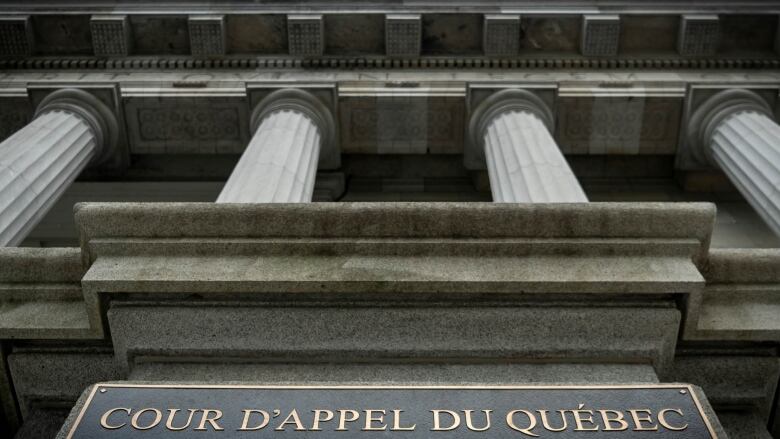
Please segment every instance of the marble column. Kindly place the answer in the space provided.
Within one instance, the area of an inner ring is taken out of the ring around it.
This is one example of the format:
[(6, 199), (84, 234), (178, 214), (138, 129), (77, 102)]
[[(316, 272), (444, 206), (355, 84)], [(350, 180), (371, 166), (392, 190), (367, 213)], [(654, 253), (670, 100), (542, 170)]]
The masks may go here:
[(81, 90), (63, 89), (49, 94), (41, 103), (32, 121), (0, 144), (0, 246), (17, 246), (49, 210), (78, 175), (88, 164), (101, 160), (112, 150), (117, 140), (117, 123), (110, 109), (91, 94)]
[(691, 119), (688, 135), (688, 142), (692, 152), (700, 163), (708, 163), (721, 169), (756, 211), (776, 234), (780, 235), (780, 126), (774, 119), (773, 113), (767, 102), (754, 92), (740, 89), (722, 91), (713, 96), (697, 109)]
[(308, 92), (295, 89), (283, 89), (272, 93), (257, 105), (252, 114), (251, 123), (254, 133), (250, 142), (217, 199), (217, 203), (262, 203), (273, 202), (288, 203), (311, 202), (321, 149), (331, 136), (335, 125), (331, 114), (324, 104)]
[(483, 148), (494, 202), (539, 203), (588, 202), (587, 197), (548, 129), (552, 126), (553, 116), (547, 105), (536, 95), (525, 90), (504, 90), (489, 97), (479, 105), (471, 119), (470, 129), (474, 144)]

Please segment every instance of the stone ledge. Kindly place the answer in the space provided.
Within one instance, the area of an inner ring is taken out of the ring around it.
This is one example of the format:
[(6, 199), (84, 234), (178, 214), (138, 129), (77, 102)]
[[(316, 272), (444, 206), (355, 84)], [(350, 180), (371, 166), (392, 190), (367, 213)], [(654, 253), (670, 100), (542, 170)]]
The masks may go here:
[(710, 251), (707, 261), (702, 271), (707, 281), (700, 297), (701, 304), (690, 303), (688, 317), (685, 327), (684, 338), (692, 340), (739, 340), (772, 341), (780, 340), (780, 249), (718, 249)]

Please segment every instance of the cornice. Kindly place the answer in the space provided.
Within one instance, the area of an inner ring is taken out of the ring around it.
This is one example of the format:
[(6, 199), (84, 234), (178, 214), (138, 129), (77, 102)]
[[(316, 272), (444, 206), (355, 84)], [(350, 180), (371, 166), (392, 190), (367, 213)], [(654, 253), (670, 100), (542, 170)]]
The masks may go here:
[(230, 57), (214, 59), (206, 59), (190, 57), (132, 57), (120, 59), (104, 59), (92, 57), (72, 57), (62, 58), (43, 57), (19, 59), (0, 59), (0, 70), (118, 70), (195, 69), (284, 69), (294, 68), (315, 69), (388, 69), (392, 70), (419, 69), (572, 69), (617, 70), (639, 69), (650, 70), (691, 69), (780, 69), (780, 58), (726, 58), (722, 57), (694, 58), (670, 57), (666, 58), (622, 58), (600, 59), (567, 57), (496, 59), (481, 57), (429, 57), (409, 59), (339, 57), (308, 59), (284, 57)]
[(542, 2), (535, 0), (482, 1), (478, 0), (436, 0), (395, 2), (381, 1), (342, 0), (337, 2), (319, 1), (300, 1), (292, 3), (284, 0), (258, 2), (254, 0), (237, 0), (221, 2), (184, 0), (121, 2), (98, 0), (51, 0), (34, 2), (12, 1), (0, 5), (0, 14), (78, 14), (89, 13), (179, 15), (185, 10), (189, 14), (263, 13), (286, 13), (295, 12), (318, 13), (456, 13), (569, 14), (597, 14), (602, 13), (637, 14), (740, 13), (780, 13), (780, 4), (773, 0), (732, 1), (726, 0), (676, 1), (620, 0), (608, 1), (588, 0), (547, 0)]

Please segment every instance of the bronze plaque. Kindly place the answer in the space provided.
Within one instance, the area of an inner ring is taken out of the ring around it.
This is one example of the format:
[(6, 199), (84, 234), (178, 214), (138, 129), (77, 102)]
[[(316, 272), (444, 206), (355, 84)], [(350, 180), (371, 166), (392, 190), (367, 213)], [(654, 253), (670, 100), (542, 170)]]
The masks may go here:
[(493, 439), (508, 438), (595, 438), (608, 437), (706, 439), (718, 438), (692, 390), (688, 385), (612, 386), (474, 386), (316, 386), (156, 385), (100, 384), (95, 386), (68, 434), (68, 439), (125, 438), (315, 438)]

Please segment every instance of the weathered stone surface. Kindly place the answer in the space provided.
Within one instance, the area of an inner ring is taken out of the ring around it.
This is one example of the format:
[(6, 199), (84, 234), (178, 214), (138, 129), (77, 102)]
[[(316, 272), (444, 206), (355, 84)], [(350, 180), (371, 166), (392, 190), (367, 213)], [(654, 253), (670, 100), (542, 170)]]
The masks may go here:
[(129, 127), (128, 136), (131, 152), (135, 154), (211, 154), (242, 153), (249, 140), (249, 128), (247, 103), (245, 97), (219, 97), (215, 98), (193, 97), (181, 97), (165, 99), (142, 97), (133, 97), (124, 99), (124, 107)]
[(398, 97), (343, 97), (339, 99), (341, 148), (344, 153), (375, 154), (457, 154), (463, 152), (463, 137), (465, 106), (461, 98), (449, 97), (416, 97), (400, 96)]
[(718, 418), (723, 428), (730, 438), (737, 439), (745, 438), (756, 439), (772, 439), (772, 435), (768, 432), (765, 421), (759, 415), (754, 412), (733, 410), (718, 410), (717, 413)]
[(78, 283), (86, 270), (82, 265), (80, 249), (75, 248), (45, 248), (47, 249), (6, 247), (0, 249), (0, 283)]
[(428, 385), (445, 385), (449, 384), (470, 385), (515, 385), (545, 383), (560, 383), (583, 384), (627, 382), (644, 383), (659, 382), (654, 369), (650, 364), (614, 364), (509, 363), (502, 361), (498, 364), (468, 364), (455, 362), (383, 363), (379, 361), (368, 363), (315, 363), (307, 364), (285, 363), (209, 363), (147, 362), (134, 364), (128, 379), (138, 381), (203, 381), (207, 382), (236, 381), (276, 384), (342, 384), (359, 385), (363, 384)]
[[(707, 244), (714, 216), (714, 205), (707, 203), (603, 203), (540, 205), (525, 204), (499, 205), (488, 203), (435, 203), (326, 203), (314, 205), (279, 204), (267, 205), (217, 205), (205, 203), (86, 203), (77, 205), (75, 212), (77, 223), (85, 239), (117, 237), (179, 237), (188, 236), (215, 237), (261, 236), (266, 238), (294, 236), (307, 237), (370, 237), (449, 238), (458, 237), (481, 238), (535, 237), (542, 238), (600, 238), (604, 239), (637, 238), (691, 239)], [(292, 221), (305, 213), (308, 221)]]
[(700, 305), (694, 302), (689, 312), (689, 320), (686, 324), (684, 336), (691, 339), (740, 340), (780, 340), (780, 269), (780, 252), (775, 249), (714, 249), (710, 253), (703, 272), (708, 283), (702, 293)]
[(113, 302), (108, 315), (117, 359), (129, 370), (137, 360), (146, 356), (183, 358), (200, 356), (207, 352), (223, 358), (287, 361), (375, 361), (383, 359), (421, 359), (518, 358), (556, 360), (578, 358), (593, 361), (619, 357), (625, 362), (648, 362), (663, 371), (673, 354), (680, 315), (676, 309), (553, 307), (509, 307), (447, 308), (422, 306), (409, 308), (373, 307), (300, 308), (296, 307), (215, 306), (195, 307), (136, 305)]
[(381, 55), (385, 53), (385, 18), (383, 14), (326, 14), (323, 19), (326, 31), (324, 35), (324, 50), (326, 54), (359, 56), (372, 55)]
[(569, 154), (590, 154), (594, 155), (613, 154), (629, 155), (636, 154), (665, 154), (672, 155), (676, 152), (680, 131), (680, 118), (684, 99), (671, 98), (626, 96), (628, 97), (565, 97), (558, 100), (558, 122), (556, 128), (556, 138), (563, 152)]
[[(422, 18), (422, 53), (432, 55), (457, 54), (481, 54), (482, 50), (483, 28), (483, 18), (481, 14), (424, 14)], [(454, 33), (452, 29), (458, 29)]]
[(161, 16), (139, 15), (134, 14), (129, 16), (133, 32), (133, 46), (137, 55), (156, 55), (165, 54), (186, 55), (190, 54), (187, 16), (169, 15)]
[(718, 409), (742, 409), (751, 408), (761, 415), (765, 423), (769, 417), (780, 373), (780, 359), (773, 356), (751, 356), (749, 351), (738, 355), (714, 352), (710, 354), (694, 355), (684, 353), (676, 357), (668, 374), (661, 377), (665, 380), (688, 382), (698, 385), (704, 390), (713, 406)]
[[(241, 54), (253, 53), (272, 54), (286, 54), (288, 50), (288, 42), (286, 16), (281, 14), (230, 14), (226, 16), (227, 46), (228, 53)], [(263, 35), (263, 38), (257, 38), (257, 35)]]
[(113, 355), (109, 350), (96, 348), (29, 348), (18, 349), (7, 357), (20, 408), (25, 419), (36, 407), (69, 406), (77, 400), (83, 389), (97, 382), (120, 379), (124, 377), (119, 371)]
[(57, 435), (70, 412), (69, 408), (40, 408), (34, 410), (28, 414), (24, 423), (13, 438), (16, 439), (54, 439)]

